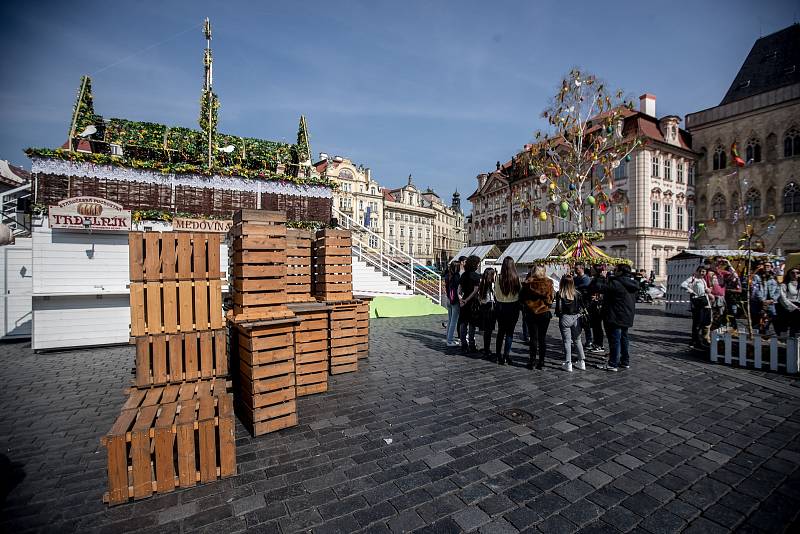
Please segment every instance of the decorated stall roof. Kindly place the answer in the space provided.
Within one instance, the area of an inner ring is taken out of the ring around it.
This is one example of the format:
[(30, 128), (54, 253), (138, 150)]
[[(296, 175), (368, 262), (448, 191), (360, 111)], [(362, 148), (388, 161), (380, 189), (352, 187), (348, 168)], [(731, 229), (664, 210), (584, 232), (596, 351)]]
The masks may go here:
[(499, 249), (496, 245), (490, 244), (492, 245), (470, 246), (464, 247), (455, 254), (451, 260), (451, 262), (456, 260), (462, 256), (468, 257), (472, 255), (477, 255), (482, 261), (488, 257), (497, 257), (500, 253)]
[(527, 242), (529, 245), (519, 258), (515, 258), (515, 261), (519, 264), (531, 264), (550, 255), (556, 248), (559, 244), (559, 239), (544, 239)]

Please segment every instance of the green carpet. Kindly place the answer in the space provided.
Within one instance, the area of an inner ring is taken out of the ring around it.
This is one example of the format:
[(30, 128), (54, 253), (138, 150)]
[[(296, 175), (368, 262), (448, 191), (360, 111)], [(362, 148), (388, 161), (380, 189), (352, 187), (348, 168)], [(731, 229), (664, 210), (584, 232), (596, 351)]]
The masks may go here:
[(447, 310), (443, 307), (435, 304), (427, 298), (418, 295), (408, 298), (397, 298), (382, 296), (375, 297), (370, 304), (370, 318), (387, 317), (401, 317), (422, 316), (436, 314), (446, 314)]

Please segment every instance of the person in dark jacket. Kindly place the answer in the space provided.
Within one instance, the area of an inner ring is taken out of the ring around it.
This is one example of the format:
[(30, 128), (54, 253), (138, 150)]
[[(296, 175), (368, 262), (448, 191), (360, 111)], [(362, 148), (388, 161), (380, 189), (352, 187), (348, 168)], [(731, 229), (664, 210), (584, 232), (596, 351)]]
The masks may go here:
[[(460, 313), (460, 307), (458, 293), (460, 278), (460, 269), (462, 262), (459, 258), (459, 261), (454, 261), (449, 265), (448, 272), (445, 279), (445, 284), (447, 296), (448, 310), (448, 316), (446, 344), (450, 347), (459, 346), (459, 342), (455, 341), (455, 337)], [(467, 259), (462, 256), (464, 262)]]
[(587, 298), (586, 303), (592, 335), (592, 342), (587, 346), (586, 351), (593, 354), (605, 356), (606, 352), (604, 345), (603, 346), (605, 337), (603, 321), (603, 310), (602, 293), (598, 288), (598, 283), (602, 278), (601, 273), (605, 268), (599, 265), (595, 265), (593, 271), (593, 276), (587, 290)]
[(554, 298), (553, 283), (551, 279), (547, 277), (545, 267), (537, 265), (522, 284), (519, 296), (519, 301), (522, 306), (524, 317), (527, 322), (530, 335), (529, 356), (528, 369), (534, 369), (534, 360), (537, 369), (543, 369), (546, 349), (546, 335), (549, 322), (552, 317), (551, 308)]
[(610, 275), (603, 271), (603, 275), (598, 281), (597, 286), (603, 295), (603, 307), (607, 333), (608, 333), (610, 349), (608, 362), (597, 367), (605, 370), (616, 372), (620, 366), (625, 369), (629, 368), (630, 364), (628, 330), (633, 325), (635, 312), (636, 295), (639, 289), (638, 283), (631, 275), (631, 268), (626, 264), (621, 264), (616, 267), (614, 274)]
[(480, 319), (479, 307), (480, 303), (478, 293), (481, 276), (477, 271), (480, 265), (480, 257), (471, 254), (465, 262), (465, 271), (460, 277), (458, 291), (459, 295), (460, 313), (458, 321), (461, 348), (464, 353), (476, 350), (474, 338), (476, 327)]

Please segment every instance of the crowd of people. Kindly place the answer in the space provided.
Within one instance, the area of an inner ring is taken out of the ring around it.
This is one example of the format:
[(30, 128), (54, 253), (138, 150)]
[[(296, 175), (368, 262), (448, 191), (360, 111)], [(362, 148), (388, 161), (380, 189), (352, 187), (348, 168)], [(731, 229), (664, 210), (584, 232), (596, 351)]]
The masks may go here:
[(745, 317), (745, 306), (753, 329), (765, 336), (771, 327), (776, 335), (781, 336), (787, 333), (791, 336), (800, 335), (800, 293), (798, 289), (800, 271), (797, 267), (789, 268), (781, 278), (770, 261), (763, 261), (754, 265), (749, 282), (740, 275), (728, 259), (707, 260), (687, 279), (680, 285), (689, 293), (692, 316), (692, 347), (706, 349), (710, 342), (710, 332), (721, 327), (737, 328), (737, 318)]
[[(637, 291), (641, 288), (627, 264), (619, 264), (612, 273), (603, 265), (595, 266), (590, 276), (582, 265), (576, 265), (560, 278), (557, 292), (543, 265), (533, 266), (522, 281), (513, 258), (505, 257), (498, 272), (491, 266), (479, 273), (481, 260), (478, 256), (468, 256), (451, 263), (445, 277), (448, 307), (447, 346), (460, 347), (463, 353), (478, 352), (475, 337), (478, 330), (483, 334), (482, 356), (503, 365), (511, 363), (510, 352), (517, 323), (522, 316), (523, 341), (529, 344), (528, 369), (542, 370), (548, 351), (546, 334), (554, 313), (557, 318), (563, 357), (562, 369), (569, 372), (586, 369), (586, 353), (608, 357), (598, 368), (612, 372), (630, 368), (628, 329), (633, 326)], [(491, 346), (491, 338), (496, 329), (494, 351)], [(603, 344), (607, 336), (609, 347), (608, 353)]]

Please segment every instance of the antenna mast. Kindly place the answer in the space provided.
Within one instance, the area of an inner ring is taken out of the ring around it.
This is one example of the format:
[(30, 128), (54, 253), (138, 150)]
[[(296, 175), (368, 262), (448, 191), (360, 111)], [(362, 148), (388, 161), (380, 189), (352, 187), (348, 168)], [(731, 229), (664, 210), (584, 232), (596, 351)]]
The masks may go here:
[(208, 17), (206, 17), (203, 30), (206, 41), (206, 47), (204, 53), (204, 67), (205, 71), (204, 92), (207, 110), (201, 110), (207, 114), (208, 155), (208, 168), (212, 168), (212, 148), (214, 127), (213, 126), (213, 110), (215, 97), (213, 91), (213, 60), (211, 46), (212, 35), (210, 21)]

